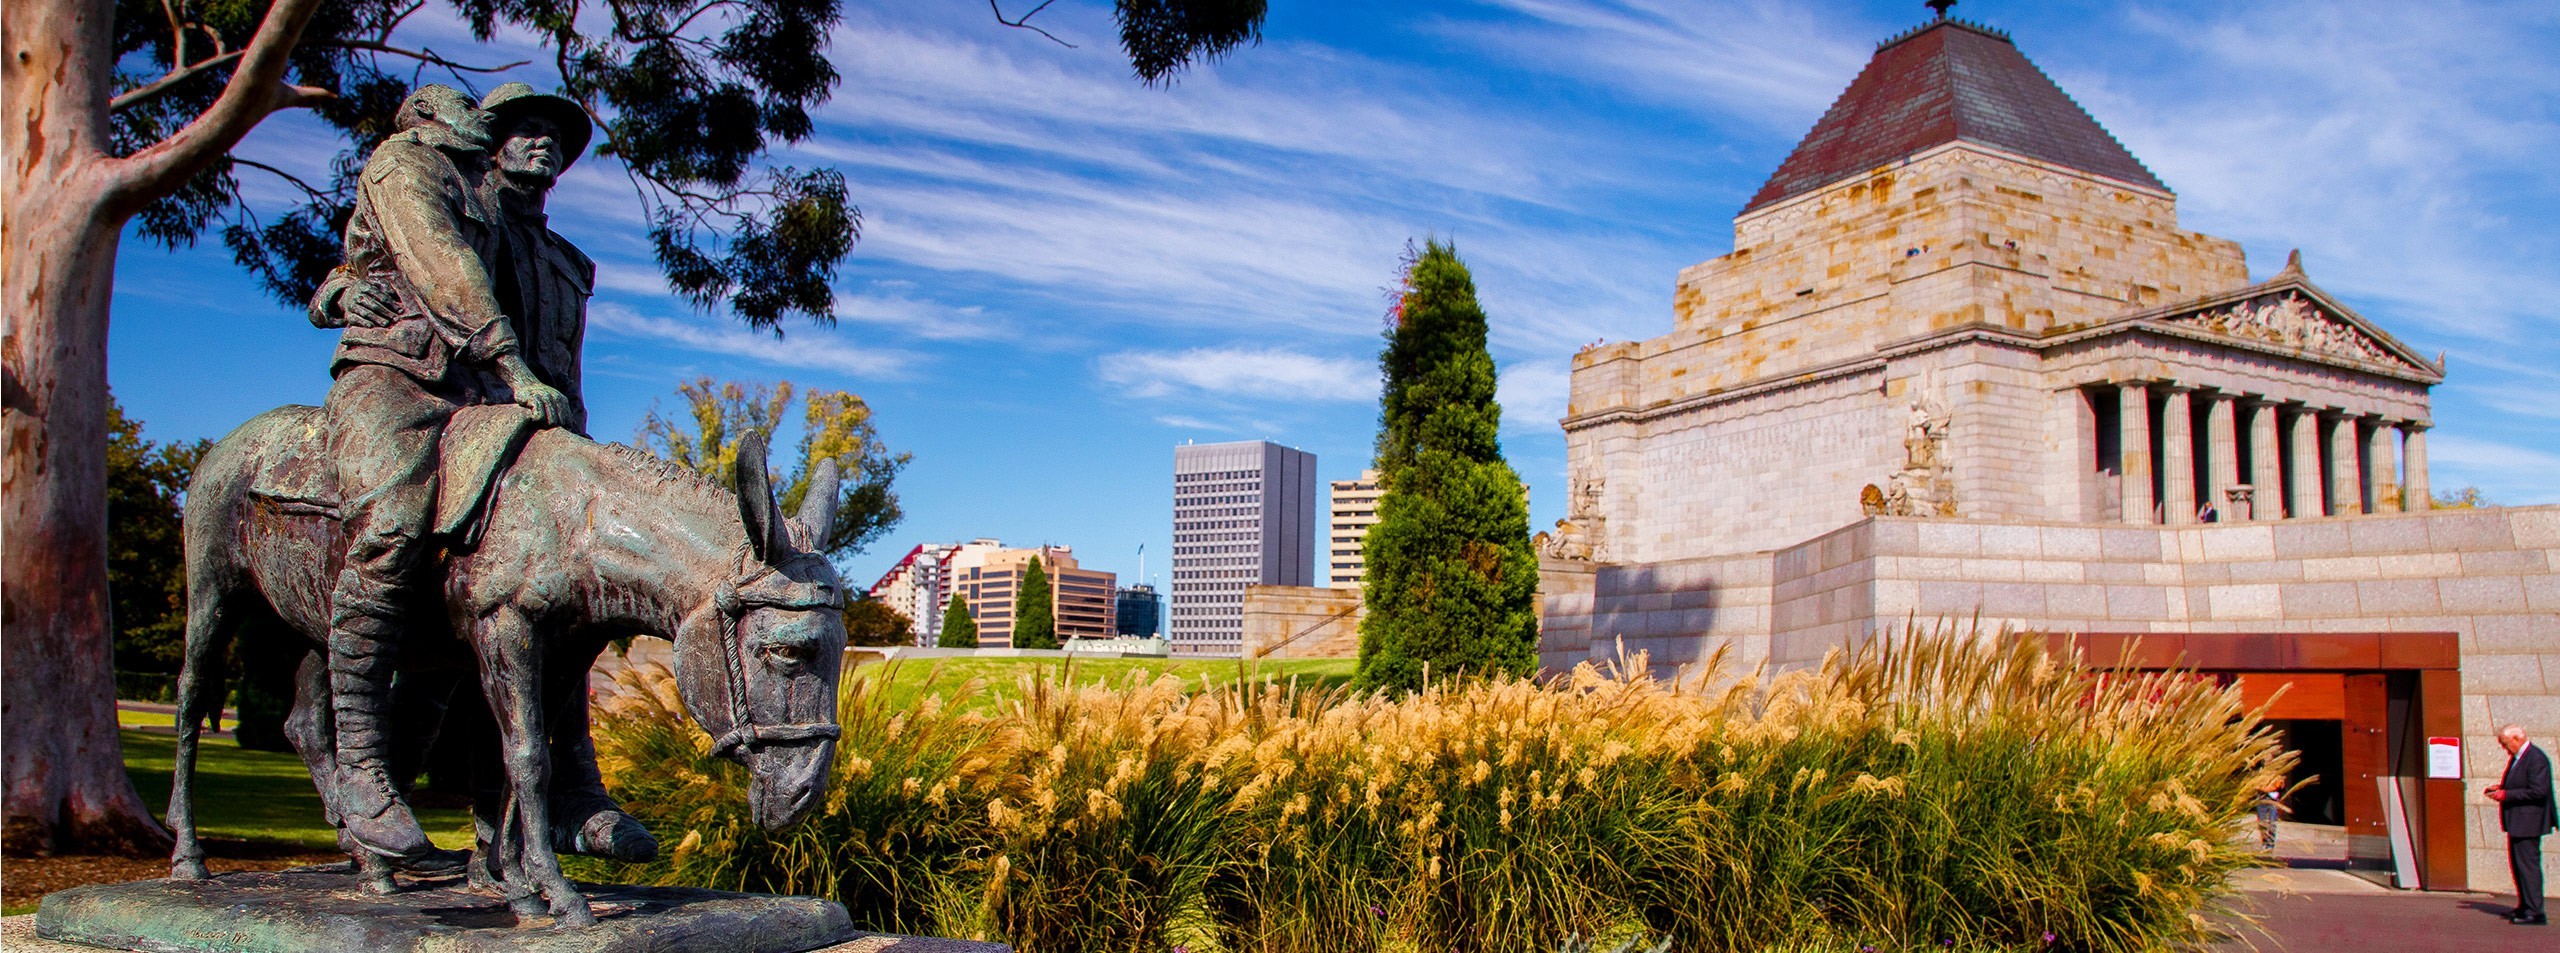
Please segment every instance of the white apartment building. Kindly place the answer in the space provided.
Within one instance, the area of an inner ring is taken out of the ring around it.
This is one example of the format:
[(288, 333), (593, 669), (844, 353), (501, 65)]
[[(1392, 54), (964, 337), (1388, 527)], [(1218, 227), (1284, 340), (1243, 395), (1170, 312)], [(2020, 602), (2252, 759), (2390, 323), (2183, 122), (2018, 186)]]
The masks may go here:
[[(916, 645), (926, 647), (937, 646), (942, 627), (944, 607), (949, 597), (948, 572), (950, 558), (961, 546), (928, 543), (916, 546), (867, 590), (869, 596), (908, 616)], [(992, 544), (993, 540), (978, 540), (979, 544)]]
[(1361, 589), (1365, 564), (1362, 552), (1366, 533), (1378, 520), (1378, 503), (1382, 494), (1379, 470), (1363, 470), (1357, 479), (1331, 481), (1330, 524), (1328, 535), (1327, 585), (1332, 588)]

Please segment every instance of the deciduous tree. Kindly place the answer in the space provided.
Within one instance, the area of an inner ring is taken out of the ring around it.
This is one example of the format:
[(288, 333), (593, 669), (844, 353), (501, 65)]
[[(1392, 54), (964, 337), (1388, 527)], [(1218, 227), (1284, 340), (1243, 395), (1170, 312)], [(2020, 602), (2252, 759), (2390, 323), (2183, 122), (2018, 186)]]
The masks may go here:
[(1041, 558), (1035, 557), (1028, 560), (1014, 596), (1014, 620), (1011, 637), (1012, 647), (1024, 649), (1057, 649), (1061, 644), (1056, 632), (1054, 604), (1055, 592)]
[(706, 377), (678, 385), (687, 410), (682, 417), (665, 416), (653, 409), (642, 422), (634, 443), (663, 458), (732, 486), (738, 449), (747, 433), (777, 433), (798, 401), (802, 428), (797, 465), (782, 478), (784, 512), (798, 508), (821, 461), (836, 460), (842, 480), (836, 523), (818, 549), (829, 556), (851, 555), (895, 526), (903, 515), (892, 485), (897, 474), (910, 460), (909, 454), (888, 452), (880, 443), (867, 403), (849, 392), (813, 388), (803, 396), (788, 380), (771, 385), (716, 382)]
[(182, 661), (186, 610), (182, 526), (182, 499), (196, 463), (211, 443), (203, 440), (157, 444), (143, 438), (143, 423), (126, 415), (111, 397), (108, 409), (109, 443), (107, 449), (108, 480), (106, 509), (109, 525), (108, 571), (117, 669), (156, 673), (176, 673)]
[(1501, 456), (1495, 366), (1487, 349), (1487, 319), (1476, 298), (1469, 271), (1450, 246), (1433, 241), (1408, 259), (1381, 360), (1384, 382), (1376, 462), (1382, 480), (1379, 520), (1365, 536), (1365, 604), (1357, 682), (1367, 688), (1413, 690), (1429, 678), (1532, 673), (1537, 663), (1537, 568), (1520, 481)]
[(857, 594), (846, 606), (844, 617), (850, 645), (877, 647), (912, 645), (915, 640), (912, 621), (908, 616), (885, 603), (866, 594)]
[[(166, 850), (167, 836), (135, 795), (121, 764), (112, 699), (105, 507), (106, 341), (116, 251), (129, 221), (150, 241), (184, 244), (217, 227), (235, 256), (283, 300), (298, 304), (335, 263), (353, 175), (408, 89), (428, 69), (460, 81), (524, 64), (471, 63), (415, 44), (420, 0), (11, 0), (0, 8), (0, 159), (0, 297), (8, 319), (0, 346), (0, 524), (0, 777), (6, 849), (23, 854), (76, 847), (147, 854)], [(856, 237), (859, 216), (837, 171), (769, 166), (768, 150), (812, 133), (811, 113), (838, 85), (827, 49), (839, 12), (836, 0), (602, 0), (592, 3), (451, 0), (451, 14), (484, 42), (502, 31), (527, 34), (551, 54), (549, 78), (600, 117), (599, 155), (619, 160), (631, 176), (670, 286), (702, 305), (720, 304), (751, 325), (773, 327), (793, 312), (830, 320), (831, 276)], [(1165, 82), (1187, 65), (1256, 39), (1263, 0), (1117, 0), (1122, 45), (1143, 81)], [(230, 153), (268, 115), (299, 108), (342, 135), (345, 146), (326, 181), (313, 182)], [(238, 174), (277, 174), (303, 201), (263, 213), (243, 203)]]

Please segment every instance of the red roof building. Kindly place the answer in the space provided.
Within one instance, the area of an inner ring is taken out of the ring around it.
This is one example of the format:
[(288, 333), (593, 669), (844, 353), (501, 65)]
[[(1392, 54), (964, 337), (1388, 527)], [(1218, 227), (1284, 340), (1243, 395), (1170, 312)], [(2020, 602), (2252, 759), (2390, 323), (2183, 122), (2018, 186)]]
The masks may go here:
[(1745, 213), (1903, 160), (1940, 145), (1961, 140), (2164, 193), (2171, 191), (2081, 107), (2017, 49), (2005, 32), (1957, 19), (1939, 19), (1884, 42), (1868, 64), (1746, 206)]

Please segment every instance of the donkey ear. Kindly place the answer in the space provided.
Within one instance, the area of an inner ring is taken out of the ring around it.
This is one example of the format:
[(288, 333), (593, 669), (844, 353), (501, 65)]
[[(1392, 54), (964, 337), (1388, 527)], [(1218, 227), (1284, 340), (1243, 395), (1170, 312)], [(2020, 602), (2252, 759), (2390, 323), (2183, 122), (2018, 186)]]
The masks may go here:
[(825, 550), (840, 502), (840, 471), (835, 459), (826, 459), (818, 463), (793, 519), (813, 549)]
[(741, 517), (751, 546), (758, 559), (769, 564), (774, 563), (789, 551), (787, 531), (783, 525), (767, 465), (767, 441), (761, 432), (749, 432), (740, 442), (735, 465), (735, 482), (738, 492)]

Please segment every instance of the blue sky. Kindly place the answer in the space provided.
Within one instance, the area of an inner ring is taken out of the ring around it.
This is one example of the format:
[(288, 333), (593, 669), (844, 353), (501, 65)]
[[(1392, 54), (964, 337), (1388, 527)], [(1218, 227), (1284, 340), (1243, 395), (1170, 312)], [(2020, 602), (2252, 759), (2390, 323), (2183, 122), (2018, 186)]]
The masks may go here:
[[(644, 244), (638, 201), (610, 160), (581, 162), (554, 195), (554, 226), (601, 262), (587, 355), (593, 433), (628, 441), (641, 418), (694, 375), (847, 389), (871, 401), (884, 441), (915, 456), (898, 485), (908, 519), (849, 566), (865, 584), (914, 543), (983, 537), (1072, 545), (1091, 568), (1162, 575), (1170, 532), (1171, 448), (1186, 440), (1272, 439), (1317, 453), (1324, 479), (1354, 476), (1370, 455), (1385, 291), (1407, 239), (1451, 238), (1474, 271), (1501, 373), (1506, 453), (1532, 486), (1534, 526), (1561, 516), (1567, 359), (1581, 343), (1663, 334), (1676, 270), (1731, 250), (1730, 218), (1885, 38), (1929, 15), (1918, 2), (1525, 0), (1430, 4), (1273, 1), (1265, 42), (1159, 90), (1138, 86), (1116, 49), (1105, 1), (1062, 0), (1035, 20), (1076, 47), (998, 25), (976, 0), (850, 4), (834, 47), (843, 82), (811, 138), (780, 161), (840, 167), (865, 215), (865, 234), (839, 277), (836, 327), (793, 324), (779, 341), (668, 296)], [(2261, 279), (2299, 246), (2312, 278), (2421, 351), (2449, 354), (2430, 441), (2438, 489), (2475, 484), (2500, 503), (2560, 503), (2560, 122), (2560, 5), (2514, 3), (1971, 1), (1955, 13), (1999, 26), (2179, 194), (2183, 226), (2241, 241)], [(109, 366), (114, 391), (153, 439), (211, 437), (278, 403), (320, 401), (332, 337), (264, 296), (214, 242), (171, 253), (129, 236), (119, 261)], [(266, 122), (241, 150), (273, 165), (318, 171), (338, 145), (313, 124), (287, 116)], [(452, 55), (474, 47), (450, 22), (421, 21), (412, 39)], [(287, 197), (247, 171), (254, 194)]]

